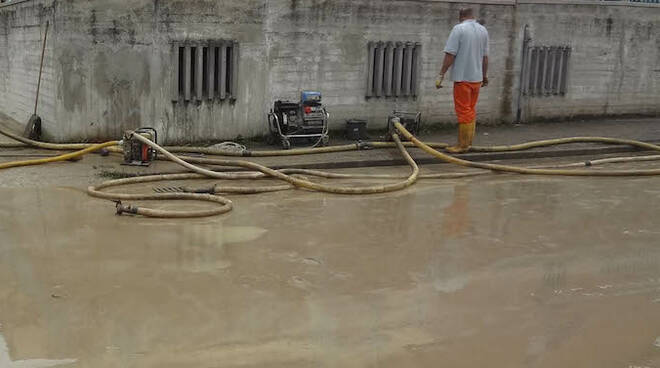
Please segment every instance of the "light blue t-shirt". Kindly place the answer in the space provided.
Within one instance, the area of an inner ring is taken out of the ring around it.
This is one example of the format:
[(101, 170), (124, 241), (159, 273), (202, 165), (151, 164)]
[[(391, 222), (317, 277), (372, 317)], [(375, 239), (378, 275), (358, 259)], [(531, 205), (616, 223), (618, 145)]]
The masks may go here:
[(446, 45), (444, 52), (455, 55), (455, 59), (449, 74), (450, 80), (458, 82), (483, 82), (483, 73), (482, 69), (484, 56), (488, 56), (489, 50), (489, 38), (487, 29), (473, 19), (468, 19), (455, 26), (451, 32)]

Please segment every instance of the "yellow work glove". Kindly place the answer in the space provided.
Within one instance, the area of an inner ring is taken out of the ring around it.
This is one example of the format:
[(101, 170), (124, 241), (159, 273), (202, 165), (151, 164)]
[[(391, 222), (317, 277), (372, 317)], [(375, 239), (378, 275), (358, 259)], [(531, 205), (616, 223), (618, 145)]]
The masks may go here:
[(436, 80), (435, 84), (437, 89), (443, 88), (442, 84), (444, 80), (444, 74), (439, 74)]

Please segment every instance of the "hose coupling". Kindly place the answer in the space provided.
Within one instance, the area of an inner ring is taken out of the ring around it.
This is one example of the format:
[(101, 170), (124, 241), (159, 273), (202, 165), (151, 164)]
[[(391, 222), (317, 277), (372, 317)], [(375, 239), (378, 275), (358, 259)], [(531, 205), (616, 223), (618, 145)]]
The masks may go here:
[(117, 200), (118, 201), (114, 201), (116, 205), (116, 215), (120, 216), (125, 213), (133, 215), (137, 215), (138, 213), (138, 207), (136, 206), (128, 205), (124, 205), (121, 201)]
[(215, 194), (217, 185), (215, 185), (211, 187), (192, 189), (190, 188), (186, 188), (187, 190), (185, 191), (189, 193), (202, 194)]
[(369, 150), (373, 148), (373, 146), (372, 144), (368, 142), (358, 141), (356, 144), (358, 150)]

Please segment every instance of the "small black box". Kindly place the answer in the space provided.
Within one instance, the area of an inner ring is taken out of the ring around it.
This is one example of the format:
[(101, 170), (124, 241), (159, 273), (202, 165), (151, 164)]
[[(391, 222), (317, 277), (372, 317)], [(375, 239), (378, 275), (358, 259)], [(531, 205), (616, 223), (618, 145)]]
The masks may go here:
[(351, 119), (346, 121), (346, 138), (352, 140), (364, 140), (368, 139), (367, 132), (367, 120)]

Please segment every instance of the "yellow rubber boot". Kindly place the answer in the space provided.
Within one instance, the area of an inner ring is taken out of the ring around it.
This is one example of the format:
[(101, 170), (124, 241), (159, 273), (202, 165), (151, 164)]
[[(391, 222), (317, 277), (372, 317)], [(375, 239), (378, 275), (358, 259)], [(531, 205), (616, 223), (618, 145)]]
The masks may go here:
[(470, 125), (470, 129), (468, 133), (466, 141), (468, 150), (471, 148), (475, 134), (476, 128), (476, 119), (473, 119), (471, 123), (468, 125)]
[(456, 145), (450, 146), (446, 148), (446, 151), (450, 153), (459, 153), (463, 152), (463, 142), (467, 134), (468, 125), (470, 125), (467, 123), (459, 123), (458, 126), (458, 141)]
[(459, 124), (458, 137), (458, 141), (457, 145), (448, 147), (447, 146), (446, 150), (451, 153), (462, 153), (466, 152), (470, 149), (475, 132), (475, 120), (468, 123)]

